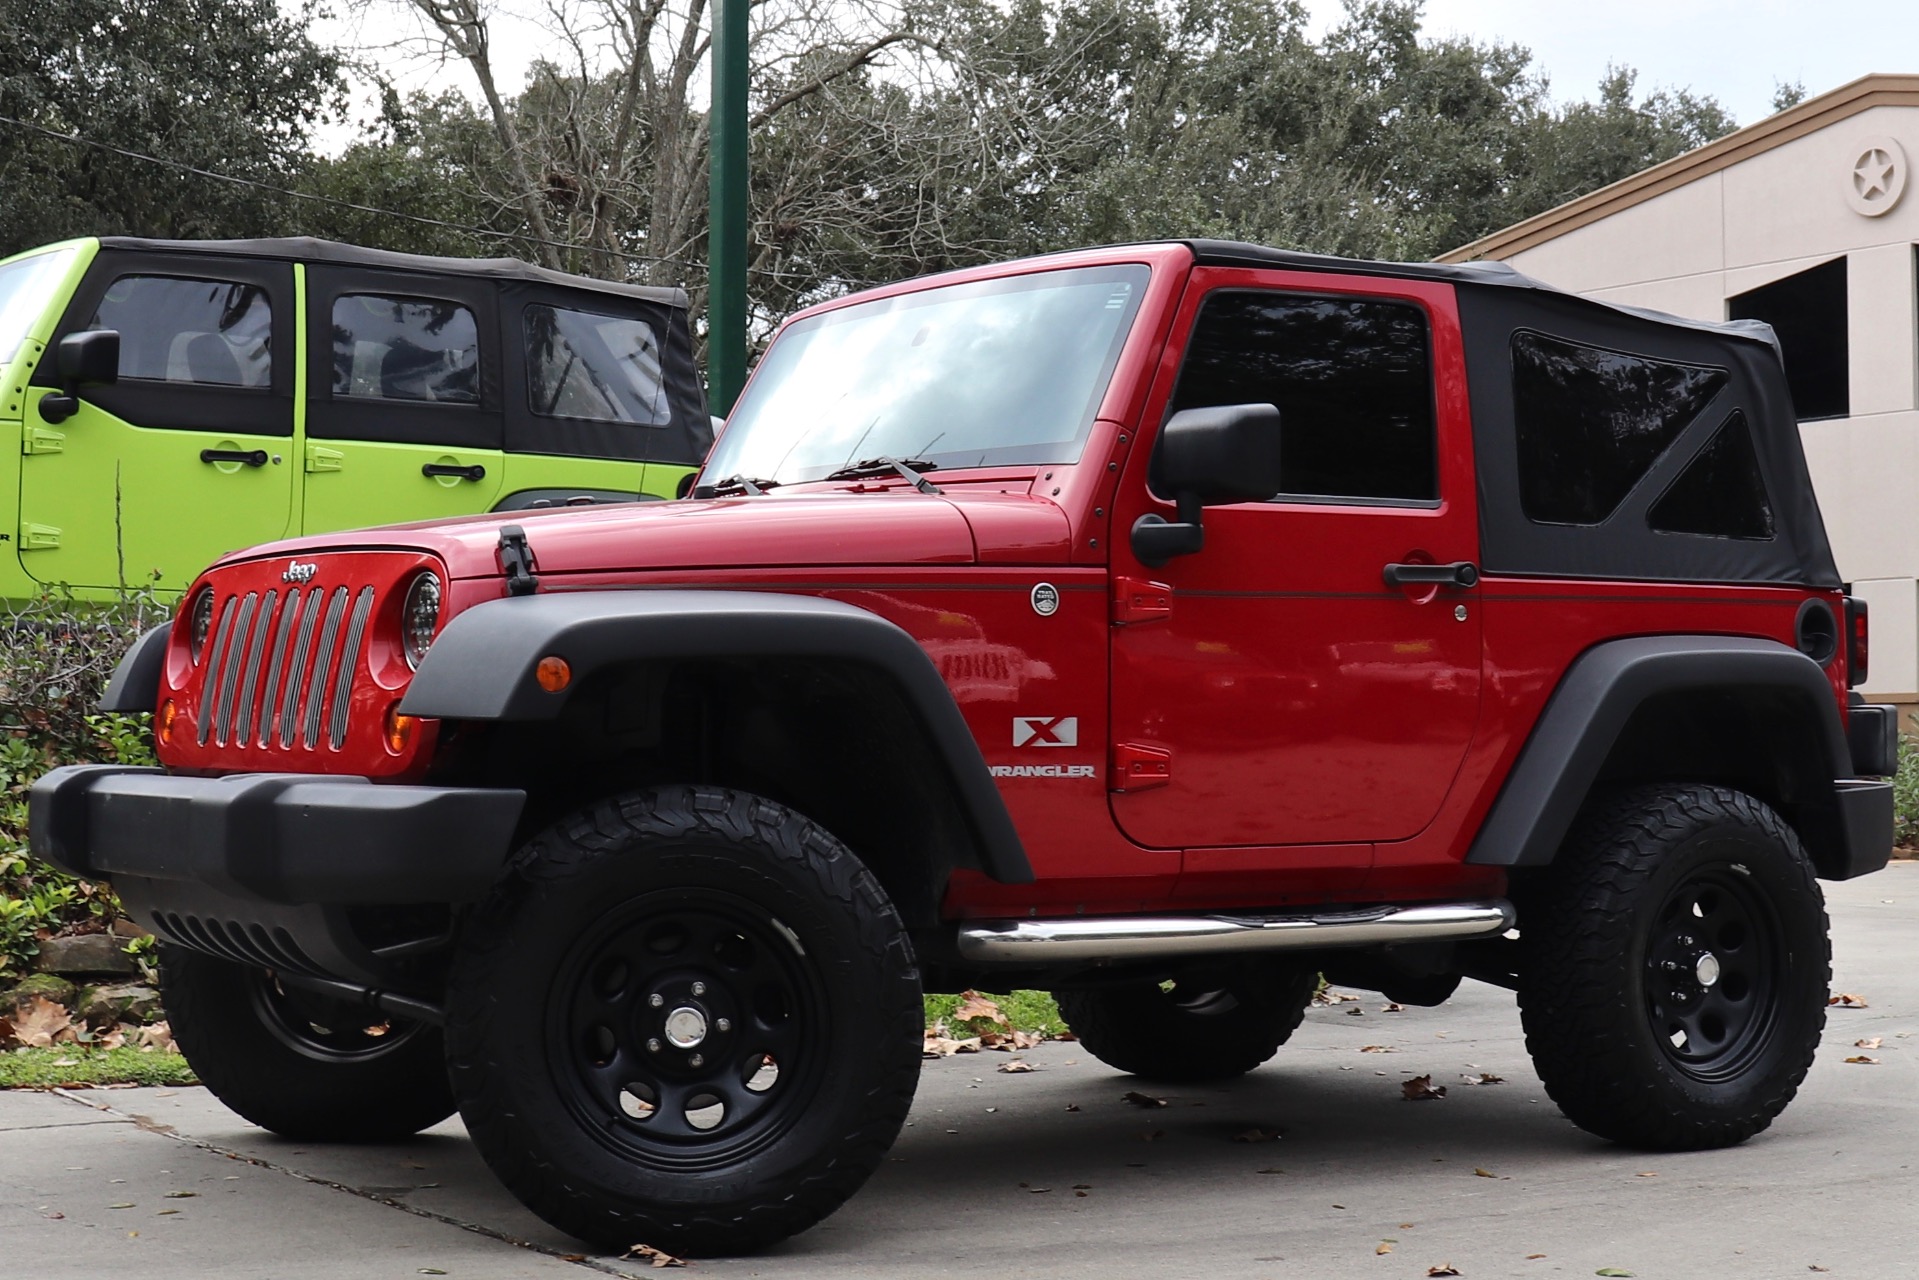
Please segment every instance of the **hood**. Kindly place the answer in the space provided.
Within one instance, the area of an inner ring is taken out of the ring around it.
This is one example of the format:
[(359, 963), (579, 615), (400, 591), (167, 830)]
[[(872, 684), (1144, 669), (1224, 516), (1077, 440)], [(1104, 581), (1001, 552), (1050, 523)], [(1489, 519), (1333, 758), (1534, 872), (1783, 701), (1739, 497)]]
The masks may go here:
[(424, 550), (439, 555), (454, 578), (497, 576), (499, 530), (511, 524), (524, 529), (540, 575), (759, 567), (1064, 563), (1072, 536), (1066, 514), (1050, 500), (1021, 494), (949, 491), (937, 497), (904, 488), (850, 492), (843, 490), (496, 513), (289, 539), (236, 552), (223, 561), (386, 547)]

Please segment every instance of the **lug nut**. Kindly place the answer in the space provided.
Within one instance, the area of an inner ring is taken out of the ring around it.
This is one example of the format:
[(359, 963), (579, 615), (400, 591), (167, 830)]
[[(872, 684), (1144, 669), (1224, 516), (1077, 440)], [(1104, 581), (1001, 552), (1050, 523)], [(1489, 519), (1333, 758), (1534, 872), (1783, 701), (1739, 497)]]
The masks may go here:
[(661, 1052), (661, 1043), (659, 1039), (655, 1038), (649, 1038), (647, 1042), (647, 1048), (649, 1052), (656, 1053)]
[(731, 1031), (731, 1023), (729, 1019), (723, 1017), (716, 1020), (716, 1029), (722, 1033)]
[(656, 992), (650, 995), (648, 1002), (650, 1007), (657, 1008), (662, 1007), (664, 1003), (664, 999), (662, 994)]
[(703, 1055), (696, 1053), (690, 1056), (688, 1061), (691, 1066), (697, 1068), (702, 1067), (704, 1063)]
[(691, 994), (697, 997), (702, 996), (706, 993), (706, 985), (702, 982), (696, 981), (691, 984)]

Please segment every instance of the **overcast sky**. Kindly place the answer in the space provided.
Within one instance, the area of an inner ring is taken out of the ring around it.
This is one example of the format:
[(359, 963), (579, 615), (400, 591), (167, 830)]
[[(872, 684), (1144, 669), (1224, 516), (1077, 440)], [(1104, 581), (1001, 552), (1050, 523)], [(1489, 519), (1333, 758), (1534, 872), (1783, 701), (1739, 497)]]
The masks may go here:
[[(1919, 0), (1427, 0), (1425, 29), (1429, 35), (1455, 34), (1524, 45), (1550, 78), (1556, 100), (1591, 98), (1609, 63), (1623, 63), (1640, 71), (1639, 89), (1680, 86), (1715, 97), (1745, 125), (1767, 116), (1776, 83), (1799, 81), (1814, 95), (1874, 71), (1919, 71)], [(347, 15), (315, 29), (318, 39), (352, 45), (385, 44), (418, 30), (402, 0), (359, 0)], [(513, 16), (541, 14), (540, 0), (499, 0), (494, 43), (503, 88), (517, 89), (528, 61), (545, 45), (540, 24)], [(473, 93), (471, 78), (462, 65), (439, 65), (390, 50), (380, 57), (407, 87), (450, 86)], [(1318, 29), (1340, 17), (1340, 0), (1306, 0)], [(348, 133), (329, 131), (328, 144), (343, 145)]]

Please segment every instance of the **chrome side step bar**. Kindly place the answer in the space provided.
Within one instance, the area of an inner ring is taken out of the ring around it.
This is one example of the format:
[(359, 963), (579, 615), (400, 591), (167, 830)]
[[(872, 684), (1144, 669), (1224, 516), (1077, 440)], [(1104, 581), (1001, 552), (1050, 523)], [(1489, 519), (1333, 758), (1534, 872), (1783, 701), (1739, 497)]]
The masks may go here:
[(1371, 946), (1472, 939), (1500, 935), (1512, 927), (1517, 915), (1509, 901), (1496, 901), (1369, 908), (1300, 915), (1075, 918), (986, 921), (962, 927), (957, 939), (961, 957), (975, 962), (1049, 964), (1060, 962), (1124, 961), (1219, 954)]

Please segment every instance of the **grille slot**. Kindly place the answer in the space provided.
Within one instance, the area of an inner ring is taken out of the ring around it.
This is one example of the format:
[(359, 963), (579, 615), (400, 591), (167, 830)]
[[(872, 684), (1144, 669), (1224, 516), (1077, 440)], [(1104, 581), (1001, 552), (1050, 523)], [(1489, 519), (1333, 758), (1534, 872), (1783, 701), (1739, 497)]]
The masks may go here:
[(313, 636), (320, 616), (320, 606), (324, 588), (315, 588), (305, 596), (305, 615), (301, 623), (291, 663), (287, 670), (279, 728), (279, 746), (290, 749), (295, 743), (297, 719), (302, 703), (302, 694), (306, 686), (308, 664)]
[(303, 599), (301, 591), (297, 587), (288, 592), (287, 607), (281, 610), (278, 629), (271, 644), (271, 653), (259, 715), (259, 733), (257, 745), (262, 748), (270, 747), (282, 671), (300, 615)]
[(264, 597), (254, 622), (240, 685), (237, 726), (232, 739), (238, 745), (245, 745), (252, 737), (257, 705), (258, 681), (262, 654), (274, 616), (278, 595), (277, 591), (269, 590)]
[(368, 586), (362, 588), (355, 601), (333, 690), (328, 739), (330, 748), (339, 751), (345, 742), (352, 687), (374, 598), (374, 588)]
[(302, 745), (309, 750), (314, 749), (318, 741), (327, 689), (326, 684), (346, 607), (349, 590), (343, 586), (334, 590), (328, 606), (307, 684), (305, 712), (302, 730)]
[(226, 602), (215, 630), (211, 649), (206, 655), (208, 664), (202, 685), (201, 704), (197, 735), (199, 744), (205, 746), (213, 729), (214, 705), (225, 662), (226, 649), (232, 633), (237, 601), (230, 596)]

